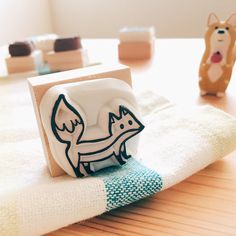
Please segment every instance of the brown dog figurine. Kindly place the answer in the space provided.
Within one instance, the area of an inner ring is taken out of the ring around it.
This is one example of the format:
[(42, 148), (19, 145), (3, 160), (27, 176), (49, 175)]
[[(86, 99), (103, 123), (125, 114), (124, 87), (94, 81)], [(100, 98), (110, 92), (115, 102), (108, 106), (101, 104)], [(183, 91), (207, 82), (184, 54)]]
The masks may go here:
[(201, 91), (201, 95), (212, 94), (218, 97), (223, 97), (231, 77), (232, 71), (236, 56), (236, 48), (235, 44), (236, 38), (236, 14), (232, 14), (226, 21), (220, 21), (218, 17), (214, 13), (210, 13), (208, 20), (208, 28), (205, 34), (205, 42), (206, 48), (200, 64), (199, 75), (200, 79), (199, 82), (199, 86)]

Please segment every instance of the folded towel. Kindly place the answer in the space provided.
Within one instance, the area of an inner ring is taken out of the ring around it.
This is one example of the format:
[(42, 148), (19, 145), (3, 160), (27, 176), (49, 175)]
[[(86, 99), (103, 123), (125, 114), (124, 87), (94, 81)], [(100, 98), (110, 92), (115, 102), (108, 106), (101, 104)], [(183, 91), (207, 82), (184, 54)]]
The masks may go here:
[(146, 128), (141, 137), (139, 156), (134, 157), (122, 167), (113, 167), (102, 170), (87, 178), (77, 179), (66, 176), (51, 178), (47, 169), (37, 129), (33, 111), (30, 101), (29, 95), (20, 91), (12, 97), (2, 90), (6, 95), (4, 100), (0, 101), (0, 230), (0, 235), (34, 235), (43, 234), (73, 223), (98, 215), (110, 210), (133, 202), (167, 188), (177, 183), (229, 153), (236, 148), (236, 120), (228, 114), (209, 106), (194, 108), (181, 108), (170, 103), (165, 99), (149, 92), (138, 96)]

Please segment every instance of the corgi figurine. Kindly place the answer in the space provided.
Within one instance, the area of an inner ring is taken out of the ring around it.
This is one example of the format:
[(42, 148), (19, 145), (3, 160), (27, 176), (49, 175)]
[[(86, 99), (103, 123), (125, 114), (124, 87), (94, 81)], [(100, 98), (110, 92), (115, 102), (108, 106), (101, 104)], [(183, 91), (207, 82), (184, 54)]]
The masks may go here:
[[(121, 165), (125, 164), (127, 159), (132, 156), (127, 154), (125, 143), (134, 136), (141, 132), (144, 128), (144, 126), (130, 110), (123, 105), (119, 105), (119, 115), (112, 112), (108, 112), (108, 136), (95, 139), (87, 140), (83, 138), (85, 132), (86, 126), (83, 119), (84, 115), (81, 115), (79, 111), (67, 101), (65, 95), (60, 94), (54, 105), (51, 118), (51, 128), (57, 140), (62, 143), (66, 144), (65, 155), (77, 178), (78, 177), (86, 176), (93, 173), (93, 171), (90, 167), (91, 162), (100, 162), (112, 157), (115, 157), (119, 164)], [(71, 160), (76, 158), (77, 160), (76, 164)]]
[(202, 96), (209, 94), (215, 95), (218, 97), (223, 97), (224, 95), (230, 80), (234, 63), (235, 63), (236, 53), (235, 41), (236, 39), (236, 14), (232, 14), (226, 21), (220, 21), (218, 17), (214, 13), (210, 13), (208, 20), (208, 28), (205, 34), (205, 44), (206, 48), (203, 56), (201, 62), (199, 72), (199, 85), (201, 92)]

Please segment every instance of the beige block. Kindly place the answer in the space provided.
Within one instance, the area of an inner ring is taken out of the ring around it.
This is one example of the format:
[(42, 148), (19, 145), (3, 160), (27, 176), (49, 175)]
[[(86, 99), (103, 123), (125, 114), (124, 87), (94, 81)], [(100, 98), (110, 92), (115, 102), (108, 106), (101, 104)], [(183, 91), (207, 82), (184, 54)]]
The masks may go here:
[(46, 54), (44, 58), (48, 63), (49, 66), (52, 71), (63, 71), (68, 70), (75, 69), (87, 66), (89, 62), (88, 61), (88, 57), (87, 50), (83, 49), (77, 49), (79, 50), (75, 50), (60, 52), (55, 52), (53, 51)]
[(123, 42), (118, 45), (118, 49), (119, 59), (147, 59), (151, 58), (154, 50), (154, 41), (149, 41), (151, 42)]
[(29, 56), (13, 57), (10, 56), (5, 59), (8, 72), (8, 74), (19, 73), (32, 71), (36, 71), (43, 65), (42, 52), (38, 50), (36, 51), (35, 51), (30, 55)]
[(56, 73), (40, 76), (33, 77), (28, 79), (31, 94), (36, 116), (40, 133), (44, 151), (50, 172), (53, 177), (59, 176), (65, 173), (57, 164), (54, 160), (51, 153), (47, 137), (43, 127), (39, 111), (39, 106), (42, 98), (46, 91), (50, 88), (56, 85), (77, 82), (87, 80), (99, 79), (104, 78), (114, 78), (119, 79), (128, 83), (131, 87), (132, 85), (130, 68), (124, 65), (117, 64), (115, 65), (100, 65), (78, 69)]

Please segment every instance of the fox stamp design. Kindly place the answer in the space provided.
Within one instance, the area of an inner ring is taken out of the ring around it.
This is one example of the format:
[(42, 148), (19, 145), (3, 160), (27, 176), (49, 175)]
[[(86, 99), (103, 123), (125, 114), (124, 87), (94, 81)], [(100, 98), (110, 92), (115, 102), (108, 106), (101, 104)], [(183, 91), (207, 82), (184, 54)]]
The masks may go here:
[(90, 139), (88, 140), (83, 137), (86, 130), (86, 125), (83, 119), (84, 116), (71, 104), (67, 100), (64, 94), (60, 94), (53, 107), (51, 119), (51, 125), (52, 131), (58, 141), (62, 143), (66, 144), (65, 155), (76, 176), (81, 177), (86, 176), (95, 172), (90, 168), (91, 163), (104, 161), (110, 158), (115, 157), (119, 164), (122, 165), (132, 156), (127, 154), (126, 145), (126, 141), (135, 136), (143, 130), (144, 126), (133, 113), (128, 108), (121, 104), (119, 106), (119, 115), (112, 112), (108, 112), (107, 136), (95, 139)]

